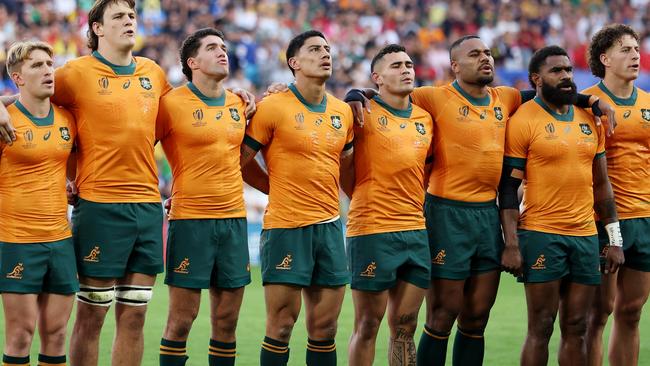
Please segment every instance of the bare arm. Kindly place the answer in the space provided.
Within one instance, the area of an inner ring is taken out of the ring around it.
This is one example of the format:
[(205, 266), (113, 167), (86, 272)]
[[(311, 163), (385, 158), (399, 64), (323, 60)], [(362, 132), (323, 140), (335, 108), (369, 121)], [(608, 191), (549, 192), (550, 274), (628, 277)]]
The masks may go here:
[(0, 96), (0, 101), (1, 101), (3, 106), (8, 106), (14, 103), (18, 100), (19, 94), (15, 94), (17, 95), (5, 96)]
[(19, 98), (15, 95), (11, 96), (0, 97), (2, 101), (0, 104), (0, 138), (6, 143), (10, 145), (16, 140), (15, 128), (13, 127), (8, 111), (5, 107), (13, 103)]
[(606, 274), (611, 273), (615, 273), (624, 262), (624, 254), (622, 248), (622, 238), (618, 221), (615, 201), (613, 191), (607, 173), (607, 163), (605, 155), (595, 159), (592, 166), (593, 182), (594, 208), (606, 230), (609, 237), (609, 243), (606, 253), (606, 263), (603, 272)]
[(340, 162), (340, 184), (341, 188), (348, 197), (352, 198), (355, 182), (354, 159), (354, 153), (353, 148), (349, 148), (351, 149), (346, 150), (341, 153)]
[(242, 143), (240, 150), (240, 164), (244, 181), (252, 187), (267, 195), (269, 192), (269, 178), (267, 172), (263, 170), (254, 158), (257, 153), (257, 151), (249, 146), (245, 143)]
[(508, 165), (504, 165), (501, 179), (499, 187), (499, 201), (501, 222), (504, 236), (505, 246), (502, 256), (502, 265), (506, 271), (516, 276), (522, 275), (522, 258), (520, 253), (517, 232), (517, 228), (520, 215), (519, 210), (519, 203), (518, 190), (524, 175), (524, 170), (514, 167)]

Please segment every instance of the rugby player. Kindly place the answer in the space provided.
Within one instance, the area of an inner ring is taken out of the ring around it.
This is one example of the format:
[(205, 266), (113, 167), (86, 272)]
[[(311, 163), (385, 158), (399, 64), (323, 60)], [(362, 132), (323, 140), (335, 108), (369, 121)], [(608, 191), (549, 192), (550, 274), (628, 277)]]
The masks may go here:
[[(609, 254), (605, 269), (614, 274), (623, 260), (622, 245), (614, 198), (607, 174), (605, 151), (605, 134), (593, 121), (591, 115), (582, 109), (573, 107), (577, 94), (572, 78), (573, 68), (566, 51), (556, 45), (539, 49), (531, 59), (529, 67), (530, 84), (537, 89), (537, 97), (521, 106), (509, 121), (506, 138), (504, 166), (499, 192), (499, 198), (506, 248), (520, 251), (523, 262), (521, 272), (526, 294), (528, 314), (528, 332), (521, 356), (521, 365), (546, 365), (548, 360), (548, 345), (558, 311), (560, 315), (561, 342), (558, 359), (560, 365), (587, 364), (585, 337), (587, 313), (600, 280), (597, 231), (594, 216), (594, 209), (609, 233)], [(517, 189), (524, 179), (523, 211), (520, 216)]]
[(0, 218), (3, 228), (0, 232), (0, 289), (4, 311), (5, 335), (3, 365), (29, 365), (31, 344), (37, 323), (40, 339), (39, 365), (66, 365), (65, 349), (67, 326), (74, 302), (74, 295), (79, 289), (72, 236), (67, 217), (66, 176), (68, 170), (74, 176), (74, 159), (70, 159), (76, 134), (74, 117), (65, 109), (52, 105), (50, 98), (54, 92), (53, 49), (44, 42), (17, 42), (8, 51), (6, 64), (8, 73), (18, 88), (21, 97), (7, 109), (16, 131), (17, 140), (9, 146), (5, 140), (0, 141)]

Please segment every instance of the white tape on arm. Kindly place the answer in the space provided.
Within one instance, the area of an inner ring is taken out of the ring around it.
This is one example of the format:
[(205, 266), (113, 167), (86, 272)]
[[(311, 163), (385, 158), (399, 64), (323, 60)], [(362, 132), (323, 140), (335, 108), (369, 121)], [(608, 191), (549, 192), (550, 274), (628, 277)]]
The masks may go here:
[(605, 228), (608, 234), (609, 240), (609, 246), (614, 247), (623, 247), (623, 240), (619, 222), (616, 222), (605, 225)]

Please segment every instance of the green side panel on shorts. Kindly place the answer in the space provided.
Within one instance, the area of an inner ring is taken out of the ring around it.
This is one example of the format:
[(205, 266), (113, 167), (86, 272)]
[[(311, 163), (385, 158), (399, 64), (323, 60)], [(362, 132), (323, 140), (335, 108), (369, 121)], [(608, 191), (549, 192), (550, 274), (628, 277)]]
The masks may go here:
[[(620, 224), (623, 241), (623, 245), (625, 260), (623, 266), (637, 271), (650, 272), (650, 218), (634, 218), (620, 220)], [(605, 247), (609, 244), (609, 239), (602, 223), (597, 222), (598, 234), (601, 257), (601, 265), (604, 264)]]
[(421, 288), (428, 288), (430, 281), (430, 254), (426, 230), (409, 230), (356, 236), (347, 238), (347, 249), (349, 266), (351, 274), (351, 288), (364, 291), (381, 291), (389, 289), (396, 285), (398, 280), (402, 280)]
[(275, 283), (289, 284), (306, 287), (315, 285), (333, 287), (342, 286), (348, 283), (349, 277), (341, 224), (339, 220), (330, 223), (314, 224), (299, 228), (262, 230), (260, 241), (260, 246), (262, 278), (264, 284)]
[(429, 241), (431, 260), (431, 278), (436, 279), (444, 279), (461, 280), (477, 274), (498, 270), (501, 266), (501, 254), (504, 247), (498, 210), (495, 201), (483, 202), (463, 202), (450, 200), (427, 194), (425, 201), (425, 216)]
[(229, 218), (227, 219), (200, 219), (174, 220), (170, 221), (168, 232), (167, 255), (167, 263), (165, 283), (172, 286), (187, 288), (206, 289), (211, 287), (224, 288), (237, 288), (245, 286), (251, 282), (248, 246), (247, 224), (245, 218)]
[(119, 278), (130, 272), (154, 275), (163, 272), (162, 222), (163, 218), (162, 205), (158, 203), (98, 203), (80, 199), (74, 208), (72, 216), (73, 226), (73, 236), (79, 274), (83, 276), (102, 278)]
[(0, 242), (0, 292), (35, 294), (42, 293), (73, 294), (79, 290), (75, 260), (74, 248), (71, 237), (60, 241), (23, 244)]
[(520, 250), (523, 260), (523, 275), (520, 281), (527, 283), (538, 283), (549, 282), (566, 278), (572, 282), (587, 285), (599, 285), (601, 280), (598, 241), (597, 235), (587, 236), (574, 236), (554, 234), (520, 229), (518, 233)]

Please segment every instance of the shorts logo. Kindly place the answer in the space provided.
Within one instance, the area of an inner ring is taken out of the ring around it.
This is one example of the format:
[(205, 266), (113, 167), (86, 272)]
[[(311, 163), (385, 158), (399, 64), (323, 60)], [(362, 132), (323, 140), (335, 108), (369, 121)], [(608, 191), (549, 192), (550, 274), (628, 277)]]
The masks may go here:
[(49, 131), (44, 135), (43, 140), (46, 141), (50, 138), (51, 134), (51, 131)]
[(283, 259), (281, 263), (277, 265), (276, 266), (275, 268), (279, 270), (289, 270), (293, 267), (291, 267), (291, 262), (293, 261), (292, 256), (291, 254), (287, 254)]
[(373, 261), (367, 266), (365, 270), (360, 273), (361, 278), (362, 277), (366, 277), (373, 278), (375, 277), (375, 271), (377, 267), (376, 263)]
[(59, 129), (61, 136), (62, 139), (66, 141), (69, 141), (71, 137), (69, 131), (70, 130), (66, 127), (60, 127)]
[(235, 108), (229, 108), (230, 114), (232, 118), (234, 121), (238, 121), (240, 120), (240, 116), (237, 109)]
[(336, 129), (340, 129), (342, 126), (341, 120), (340, 116), (331, 116), (331, 122), (332, 126)]
[(642, 118), (647, 121), (650, 121), (650, 109), (641, 109)]
[(184, 274), (188, 274), (189, 273), (188, 268), (190, 264), (189, 258), (185, 257), (181, 262), (173, 271), (176, 273)]
[(152, 85), (150, 79), (147, 77), (139, 77), (139, 79), (141, 87), (145, 89), (145, 90), (149, 90), (152, 89)]
[(541, 270), (546, 269), (545, 262), (545, 257), (542, 253), (537, 259), (535, 263), (531, 266), (531, 269), (537, 270)]
[(631, 110), (626, 110), (623, 115), (623, 118), (627, 119), (628, 118), (629, 118), (631, 114)]
[(95, 246), (90, 252), (88, 255), (83, 258), (84, 261), (89, 262), (99, 262), (99, 256), (101, 252), (99, 246)]
[(445, 263), (446, 252), (445, 249), (443, 249), (438, 252), (438, 254), (432, 259), (432, 263), (435, 264), (440, 265), (444, 265)]
[(501, 121), (503, 119), (503, 115), (501, 107), (494, 107), (495, 117), (497, 120)]
[(589, 125), (585, 123), (580, 123), (579, 126), (580, 124), (581, 131), (583, 134), (590, 135), (592, 134), (592, 131)]
[(6, 278), (13, 279), (22, 279), (22, 274), (24, 270), (24, 268), (23, 263), (19, 262), (13, 269), (11, 272), (6, 275)]

